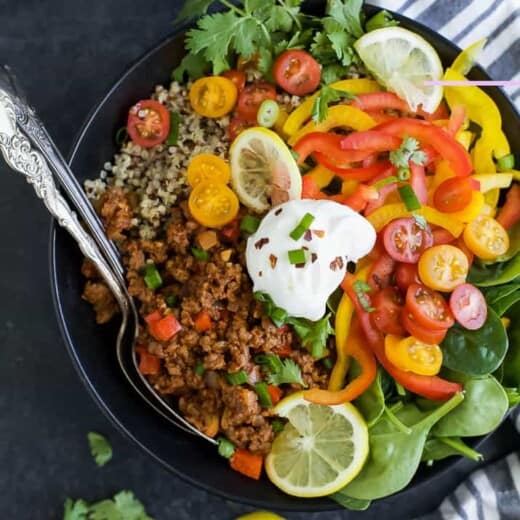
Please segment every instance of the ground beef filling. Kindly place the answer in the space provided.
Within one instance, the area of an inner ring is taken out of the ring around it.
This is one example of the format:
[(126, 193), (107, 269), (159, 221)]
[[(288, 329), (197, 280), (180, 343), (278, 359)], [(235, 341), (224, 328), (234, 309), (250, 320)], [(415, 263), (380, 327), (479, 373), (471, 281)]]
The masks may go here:
[[(158, 309), (162, 314), (173, 312), (183, 328), (168, 342), (160, 342), (150, 337), (143, 320), (137, 344), (162, 360), (160, 374), (147, 376), (158, 392), (178, 398), (178, 406), (187, 420), (209, 435), (223, 434), (238, 446), (262, 454), (268, 453), (274, 437), (270, 410), (261, 407), (252, 385), (265, 378), (261, 368), (253, 361), (257, 354), (285, 353), (301, 367), (303, 379), (308, 386), (326, 387), (327, 371), (303, 349), (294, 333), (287, 327), (278, 329), (262, 313), (262, 305), (254, 299), (251, 282), (248, 277), (244, 257), (245, 242), (243, 238), (234, 244), (226, 243), (220, 235), (207, 260), (196, 260), (190, 249), (198, 246), (197, 236), (207, 230), (191, 219), (185, 202), (170, 211), (161, 234), (154, 240), (142, 239), (130, 226), (133, 210), (130, 198), (119, 188), (110, 188), (102, 197), (99, 211), (106, 228), (117, 242), (123, 254), (129, 293), (136, 299), (142, 318)], [(93, 305), (98, 323), (107, 323), (117, 310), (114, 299), (90, 263), (85, 262), (82, 272), (88, 278), (83, 297)], [(148, 288), (143, 277), (143, 268), (147, 262), (153, 262), (161, 274), (163, 285), (155, 291)], [(193, 320), (202, 311), (209, 313), (213, 325), (207, 331), (197, 332)], [(244, 370), (249, 378), (248, 384), (233, 387), (227, 382), (226, 374)], [(285, 394), (301, 389), (300, 384), (282, 385)], [(171, 309), (166, 302), (173, 295), (177, 302)]]

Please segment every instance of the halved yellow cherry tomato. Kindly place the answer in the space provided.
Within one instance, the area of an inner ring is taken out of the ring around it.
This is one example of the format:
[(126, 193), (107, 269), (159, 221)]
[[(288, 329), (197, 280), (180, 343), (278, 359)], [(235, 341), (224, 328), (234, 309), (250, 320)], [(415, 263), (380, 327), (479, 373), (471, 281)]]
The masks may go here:
[(509, 247), (509, 237), (507, 231), (494, 218), (484, 215), (480, 215), (466, 226), (463, 235), (464, 242), (471, 251), (479, 258), (485, 260), (492, 260), (501, 255), (506, 253)]
[(202, 77), (194, 82), (190, 89), (189, 96), (191, 105), (194, 111), (203, 116), (210, 118), (218, 118), (223, 116), (232, 111), (236, 103), (238, 93), (236, 85), (229, 79), (220, 76)]
[(191, 160), (187, 170), (187, 181), (190, 186), (194, 187), (201, 182), (206, 181), (212, 181), (218, 183), (226, 184), (229, 182), (231, 175), (230, 168), (227, 162), (215, 155), (207, 153), (203, 153), (196, 156)]
[(208, 227), (217, 228), (221, 227), (230, 222), (236, 217), (239, 209), (239, 203), (238, 198), (234, 192), (224, 184), (208, 181), (203, 181), (193, 188), (188, 201), (189, 210), (194, 218), (201, 224)]
[(405, 338), (388, 334), (385, 339), (385, 354), (389, 361), (394, 365), (403, 370), (426, 376), (433, 376), (439, 373), (442, 363), (442, 352), (439, 346), (435, 344), (428, 344), (421, 341), (412, 336)]
[(428, 248), (421, 256), (418, 263), (418, 269), (419, 277), (426, 286), (439, 291), (451, 291), (461, 284), (465, 282), (469, 268), (468, 259), (462, 250), (454, 246), (448, 244), (444, 244)]

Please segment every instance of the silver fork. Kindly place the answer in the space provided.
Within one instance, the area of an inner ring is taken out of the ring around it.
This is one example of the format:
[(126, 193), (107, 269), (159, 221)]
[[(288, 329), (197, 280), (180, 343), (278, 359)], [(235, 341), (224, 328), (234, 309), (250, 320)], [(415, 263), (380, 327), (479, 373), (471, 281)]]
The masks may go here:
[[(183, 418), (149, 383), (139, 371), (134, 347), (139, 327), (138, 314), (133, 300), (128, 294), (124, 277), (124, 270), (116, 246), (106, 237), (102, 224), (73, 173), (33, 109), (27, 102), (10, 69), (5, 65), (0, 71), (0, 149), (7, 164), (14, 170), (24, 175), (48, 210), (61, 226), (66, 229), (75, 240), (83, 254), (93, 263), (113, 294), (121, 310), (121, 322), (116, 343), (116, 353), (119, 366), (131, 386), (153, 409), (182, 430), (199, 436), (214, 444), (215, 440), (204, 434)], [(56, 187), (53, 173), (91, 234), (87, 233), (79, 221), (76, 214)], [(131, 360), (131, 368), (134, 378), (129, 371), (125, 362), (127, 355)], [(148, 391), (143, 391), (136, 382), (135, 375)]]

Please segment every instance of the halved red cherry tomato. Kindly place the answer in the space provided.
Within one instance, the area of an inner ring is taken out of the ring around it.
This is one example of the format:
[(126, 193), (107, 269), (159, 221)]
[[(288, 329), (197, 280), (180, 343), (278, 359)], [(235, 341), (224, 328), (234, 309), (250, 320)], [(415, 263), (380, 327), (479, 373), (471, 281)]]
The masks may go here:
[(253, 127), (251, 126), (256, 126), (255, 122), (247, 120), (237, 117), (230, 121), (228, 128), (228, 134), (230, 141), (234, 141), (239, 134), (248, 128)]
[(263, 101), (267, 99), (276, 100), (276, 90), (274, 86), (266, 82), (258, 82), (246, 86), (240, 91), (238, 99), (237, 112), (242, 119), (256, 122), (258, 110)]
[(347, 150), (370, 150), (374, 152), (381, 152), (397, 150), (400, 146), (402, 142), (400, 138), (379, 132), (368, 130), (366, 131), (360, 131), (351, 133), (341, 141), (341, 148)]
[(134, 143), (144, 148), (149, 148), (164, 142), (168, 136), (170, 129), (170, 115), (167, 109), (160, 102), (149, 99), (140, 101), (130, 108), (127, 123), (127, 130), (130, 137)]
[(450, 213), (463, 210), (465, 208), (469, 205), (472, 199), (472, 187), (469, 179), (462, 177), (451, 177), (442, 182), (437, 188), (434, 193), (433, 202), (436, 209), (442, 212)]
[(311, 93), (316, 90), (320, 83), (321, 77), (321, 66), (310, 54), (302, 50), (288, 50), (279, 55), (276, 60), (273, 67), (273, 73), (276, 83), (283, 89), (290, 94), (299, 96), (303, 96)]
[(368, 110), (370, 111), (390, 109), (393, 110), (397, 110), (405, 112), (411, 112), (409, 105), (403, 99), (399, 98), (396, 94), (388, 92), (376, 92), (374, 93), (358, 94), (356, 100), (351, 104), (364, 111)]
[(422, 252), (433, 244), (433, 239), (430, 232), (420, 227), (414, 219), (405, 217), (394, 220), (387, 225), (383, 231), (383, 243), (388, 254), (396, 261), (408, 263), (417, 263)]
[(395, 280), (400, 290), (405, 293), (410, 285), (415, 284), (419, 284), (420, 281), (416, 264), (402, 263), (398, 263), (395, 272)]
[(459, 176), (467, 176), (472, 172), (473, 168), (470, 156), (461, 144), (443, 130), (430, 123), (431, 122), (410, 118), (399, 118), (394, 121), (379, 125), (373, 129), (379, 131), (400, 137), (409, 136), (418, 139), (422, 145), (431, 145), (437, 153), (449, 162), (454, 173)]
[(481, 328), (484, 324), (487, 318), (487, 306), (486, 301), (481, 291), (476, 287), (467, 283), (459, 286), (451, 293), (449, 304), (451, 309), (458, 323), (467, 329), (474, 330)]
[(393, 287), (386, 287), (377, 293), (372, 299), (372, 305), (376, 309), (370, 314), (373, 325), (385, 334), (404, 335), (405, 331), (401, 321), (401, 312), (404, 305), (404, 299), (400, 293)]
[(372, 264), (367, 278), (367, 282), (374, 291), (378, 291), (391, 285), (396, 263), (394, 259), (389, 256), (386, 252), (382, 252), (376, 260)]
[(450, 327), (454, 324), (454, 318), (448, 305), (441, 294), (423, 285), (413, 283), (409, 286), (406, 293), (406, 308), (409, 314), (413, 316), (421, 326), (435, 330), (446, 329)]
[(418, 323), (415, 317), (405, 307), (402, 312), (401, 318), (403, 326), (408, 333), (419, 340), (429, 344), (440, 344), (446, 336), (448, 329), (441, 329), (437, 330), (424, 327)]
[(246, 76), (243, 71), (235, 70), (229, 70), (222, 73), (221, 75), (234, 83), (238, 90), (240, 90), (244, 88), (246, 81)]

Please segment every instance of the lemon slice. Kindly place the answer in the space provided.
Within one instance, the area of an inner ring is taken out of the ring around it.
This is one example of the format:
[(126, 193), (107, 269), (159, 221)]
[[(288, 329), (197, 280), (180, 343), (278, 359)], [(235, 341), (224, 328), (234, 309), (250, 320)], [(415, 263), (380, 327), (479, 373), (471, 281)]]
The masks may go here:
[(284, 399), (273, 409), (279, 416), (286, 417), (289, 421), (275, 440), (265, 462), (266, 472), (271, 481), (285, 493), (300, 497), (316, 497), (329, 495), (341, 489), (354, 479), (361, 470), (368, 454), (369, 447), (367, 426), (361, 415), (352, 404), (325, 406), (310, 403), (304, 399), (302, 391)]
[(271, 207), (293, 199), (301, 199), (302, 182), (299, 168), (289, 149), (282, 139), (273, 131), (260, 127), (253, 127), (240, 133), (234, 141), (230, 149), (231, 179), (233, 187), (241, 202), (248, 207), (258, 212), (265, 212)]
[(423, 82), (441, 80), (443, 73), (442, 63), (435, 49), (423, 38), (414, 32), (398, 27), (388, 27), (369, 32), (355, 42), (354, 47), (370, 72), (388, 89), (407, 101), (414, 112), (422, 105), (423, 110), (429, 113), (433, 113), (439, 105), (443, 96), (443, 90), (441, 86), (425, 86)]

